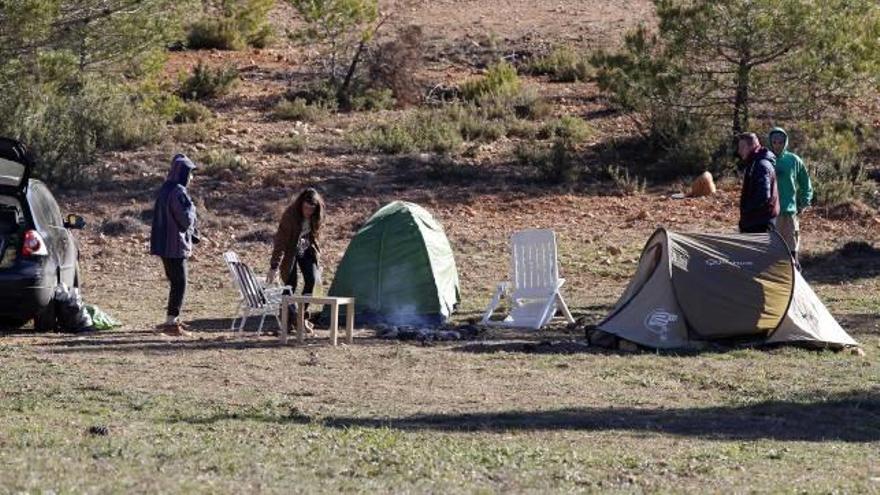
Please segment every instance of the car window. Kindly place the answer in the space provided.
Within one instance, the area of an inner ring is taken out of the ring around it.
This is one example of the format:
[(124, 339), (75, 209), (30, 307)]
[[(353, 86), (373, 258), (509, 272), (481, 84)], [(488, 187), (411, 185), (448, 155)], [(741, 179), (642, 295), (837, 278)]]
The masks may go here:
[(44, 186), (42, 188), (51, 223), (52, 227), (63, 227), (63, 218), (58, 204), (51, 192)]
[(31, 209), (35, 222), (40, 226), (44, 228), (55, 227), (62, 227), (62, 223), (61, 214), (57, 204), (54, 200), (46, 187), (39, 183), (32, 183), (29, 189), (29, 201)]
[(25, 166), (21, 163), (4, 158), (0, 158), (0, 185), (6, 185), (17, 186), (21, 183), (25, 170)]

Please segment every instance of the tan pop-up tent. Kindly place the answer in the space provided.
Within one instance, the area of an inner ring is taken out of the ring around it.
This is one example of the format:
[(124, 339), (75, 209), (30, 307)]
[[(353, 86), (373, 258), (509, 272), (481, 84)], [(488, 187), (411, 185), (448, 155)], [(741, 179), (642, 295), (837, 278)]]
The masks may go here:
[(610, 314), (598, 325), (598, 329), (646, 346), (660, 348), (683, 348), (695, 342), (734, 338), (753, 338), (766, 343), (803, 342), (834, 346), (854, 346), (858, 345), (839, 325), (794, 266), (787, 247), (779, 234), (681, 234), (659, 229), (651, 237), (644, 249), (635, 275)]

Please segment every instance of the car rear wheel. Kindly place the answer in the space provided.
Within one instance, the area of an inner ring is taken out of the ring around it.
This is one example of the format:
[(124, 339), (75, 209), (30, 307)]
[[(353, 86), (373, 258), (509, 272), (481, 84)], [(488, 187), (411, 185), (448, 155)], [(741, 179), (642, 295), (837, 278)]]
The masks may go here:
[(56, 303), (53, 295), (46, 307), (41, 310), (34, 318), (34, 330), (40, 332), (49, 332), (57, 330)]

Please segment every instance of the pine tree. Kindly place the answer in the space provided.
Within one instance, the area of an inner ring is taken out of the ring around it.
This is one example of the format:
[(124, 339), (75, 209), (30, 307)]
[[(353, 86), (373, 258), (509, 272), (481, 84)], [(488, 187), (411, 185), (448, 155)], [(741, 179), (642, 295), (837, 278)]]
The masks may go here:
[(599, 85), (624, 109), (633, 111), (641, 128), (647, 133), (662, 140), (688, 139), (695, 127), (710, 126), (724, 137), (749, 129), (754, 120), (819, 119), (830, 108), (836, 107), (867, 89), (876, 91), (880, 75), (880, 4), (872, 0), (655, 0), (659, 23), (655, 32), (643, 26), (627, 36), (624, 49), (618, 53), (599, 53), (591, 60), (598, 68)]

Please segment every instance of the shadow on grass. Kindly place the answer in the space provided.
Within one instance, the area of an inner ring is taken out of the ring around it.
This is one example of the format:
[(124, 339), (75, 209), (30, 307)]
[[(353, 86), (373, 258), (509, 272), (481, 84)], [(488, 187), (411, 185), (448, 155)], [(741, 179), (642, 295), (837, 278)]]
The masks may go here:
[(800, 260), (805, 276), (809, 282), (831, 284), (838, 284), (860, 279), (877, 277), (880, 273), (880, 250), (862, 241), (855, 241), (847, 243), (836, 250), (814, 255), (802, 256)]
[(456, 414), (428, 414), (394, 418), (331, 417), (313, 418), (294, 408), (287, 415), (275, 415), (252, 411), (197, 417), (169, 418), (169, 421), (203, 425), (222, 421), (237, 420), (284, 424), (315, 424), (333, 428), (388, 428), (407, 431), (478, 432), (551, 431), (637, 431), (716, 440), (749, 440), (874, 442), (880, 440), (880, 390), (855, 390), (846, 393), (824, 396), (812, 396), (802, 401), (768, 401), (751, 405), (696, 408), (570, 408), (541, 411), (512, 411)]
[(61, 354), (80, 353), (110, 354), (115, 353), (166, 353), (170, 354), (188, 351), (211, 350), (219, 349), (232, 350), (258, 349), (284, 347), (276, 339), (236, 338), (223, 338), (211, 337), (207, 338), (173, 337), (156, 336), (155, 338), (128, 339), (124, 338), (94, 338), (78, 340), (66, 340), (48, 343), (38, 344), (40, 346), (48, 347), (50, 352)]
[(536, 342), (478, 342), (466, 344), (453, 348), (452, 351), (477, 354), (514, 353), (556, 355), (563, 354), (578, 354), (582, 353), (599, 354), (605, 354), (617, 352), (591, 346), (585, 340), (544, 340)]

